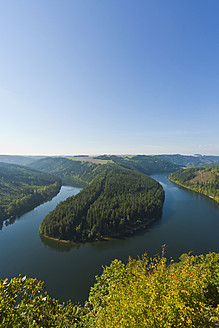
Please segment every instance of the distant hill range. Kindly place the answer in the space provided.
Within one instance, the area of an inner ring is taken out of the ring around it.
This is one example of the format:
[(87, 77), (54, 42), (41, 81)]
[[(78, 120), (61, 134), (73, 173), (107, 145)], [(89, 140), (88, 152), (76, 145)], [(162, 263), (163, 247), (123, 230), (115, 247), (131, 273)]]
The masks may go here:
[(143, 155), (129, 156), (120, 156), (110, 155), (112, 156), (102, 155), (104, 156), (95, 157), (95, 159), (110, 160), (116, 164), (117, 164), (123, 167), (131, 169), (131, 168), (141, 172), (148, 175), (159, 173), (172, 172), (177, 170), (181, 168), (181, 166), (177, 164), (171, 162), (165, 159), (161, 159), (154, 156)]
[(85, 187), (89, 183), (92, 178), (92, 172), (98, 165), (94, 163), (88, 162), (75, 161), (64, 157), (47, 157), (49, 158), (44, 158), (33, 162), (29, 164), (29, 167), (48, 173), (55, 175), (62, 180), (62, 184), (69, 185), (73, 185), (79, 187)]
[(164, 159), (176, 164), (186, 167), (193, 167), (211, 165), (219, 165), (219, 156), (212, 156), (198, 155), (200, 154), (188, 156), (184, 155), (177, 154), (171, 155), (167, 155), (163, 154), (165, 155), (155, 155), (155, 157), (162, 159)]
[[(12, 164), (25, 165), (31, 165), (38, 161), (42, 159), (47, 159), (51, 158), (60, 160), (60, 158), (65, 158), (84, 163), (88, 162), (96, 164), (106, 164), (110, 162), (118, 163), (126, 165), (128, 164), (133, 165), (139, 164), (142, 170), (144, 170), (146, 174), (151, 174), (155, 173), (160, 172), (170, 171), (180, 167), (191, 167), (211, 165), (219, 165), (219, 156), (210, 156), (197, 154), (188, 156), (179, 154), (168, 155), (162, 154), (164, 155), (155, 155), (151, 156), (147, 155), (123, 156), (110, 155), (92, 156), (85, 155), (65, 156), (52, 156), (54, 157), (46, 156), (32, 156), (10, 155), (0, 155), (0, 162)], [(170, 163), (178, 164), (178, 166), (171, 166)], [(156, 161), (156, 158), (161, 160), (163, 161)]]
[(114, 163), (125, 168), (136, 170), (148, 175), (159, 173), (164, 173), (173, 172), (186, 167), (194, 167), (212, 165), (219, 165), (219, 156), (210, 156), (194, 155), (189, 156), (177, 154), (171, 155), (163, 155), (158, 155), (150, 156), (146, 155), (126, 156), (107, 155), (95, 156), (89, 156), (81, 155), (69, 157), (22, 156), (10, 155), (0, 155), (0, 162), (29, 166), (29, 167), (48, 173), (55, 175), (61, 179), (63, 184), (72, 185), (83, 187), (87, 185), (92, 180), (92, 171), (100, 164)]
[(172, 172), (177, 170), (182, 167), (164, 159), (160, 159), (153, 156), (141, 156), (125, 157), (115, 156), (111, 156), (88, 157), (88, 158), (83, 157), (83, 161), (79, 161), (72, 158), (56, 157), (44, 158), (33, 162), (29, 164), (30, 167), (46, 173), (50, 173), (57, 176), (61, 179), (63, 184), (66, 184), (84, 187), (86, 185), (91, 182), (95, 175), (95, 171), (99, 166), (100, 164), (104, 164), (111, 163), (119, 166), (125, 168), (135, 170), (148, 175), (158, 173), (168, 172)]
[(46, 156), (30, 156), (12, 155), (0, 155), (0, 162), (11, 164), (23, 165), (27, 165), (35, 161), (45, 157)]

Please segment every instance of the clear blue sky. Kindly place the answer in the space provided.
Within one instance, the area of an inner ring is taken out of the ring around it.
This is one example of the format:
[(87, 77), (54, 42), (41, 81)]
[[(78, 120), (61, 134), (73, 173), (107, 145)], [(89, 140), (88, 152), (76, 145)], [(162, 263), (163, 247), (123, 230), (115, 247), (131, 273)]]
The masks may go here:
[(0, 8), (0, 154), (66, 155), (81, 154), (156, 154), (160, 153), (205, 154), (219, 155), (219, 0), (213, 0), (79, 0), (1, 0)]

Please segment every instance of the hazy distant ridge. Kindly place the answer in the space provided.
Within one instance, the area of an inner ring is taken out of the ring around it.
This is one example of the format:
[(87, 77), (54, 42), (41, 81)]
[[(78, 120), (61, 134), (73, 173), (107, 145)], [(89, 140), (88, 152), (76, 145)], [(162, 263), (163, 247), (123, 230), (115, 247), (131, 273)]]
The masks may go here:
[(199, 155), (189, 155), (191, 156), (185, 155), (176, 154), (172, 155), (167, 155), (163, 154), (165, 155), (155, 155), (157, 158), (164, 159), (179, 165), (191, 167), (195, 166), (214, 165), (218, 165), (219, 163), (219, 156)]
[(35, 161), (45, 157), (46, 156), (31, 156), (13, 155), (0, 155), (0, 162), (8, 163), (9, 164), (26, 165), (27, 165)]

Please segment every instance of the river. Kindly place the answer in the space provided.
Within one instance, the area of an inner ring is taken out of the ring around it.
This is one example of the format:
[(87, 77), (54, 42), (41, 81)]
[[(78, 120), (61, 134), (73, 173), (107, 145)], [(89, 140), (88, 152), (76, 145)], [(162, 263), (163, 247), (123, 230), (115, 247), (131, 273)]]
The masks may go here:
[(70, 196), (78, 193), (80, 189), (75, 187), (63, 186), (59, 194), (50, 201), (41, 205), (17, 219), (12, 225), (4, 226), (0, 233), (0, 278), (13, 277), (21, 274), (30, 277), (35, 277), (45, 282), (46, 288), (50, 295), (63, 301), (70, 299), (74, 302), (81, 302), (86, 301), (90, 287), (95, 283), (95, 275), (101, 274), (103, 266), (108, 265), (115, 258), (126, 261), (129, 256), (136, 257), (146, 252), (150, 256), (160, 253), (162, 245), (166, 243), (166, 256), (176, 259), (183, 253), (190, 251), (194, 254), (207, 253), (211, 251), (219, 252), (219, 207), (216, 202), (206, 197), (179, 187), (168, 180), (167, 174), (161, 174), (151, 176), (161, 183), (165, 191), (165, 199), (162, 217), (146, 230), (141, 231), (130, 237), (101, 242), (97, 242), (75, 245), (63, 244), (40, 237), (38, 228), (45, 215), (55, 208), (58, 203)]

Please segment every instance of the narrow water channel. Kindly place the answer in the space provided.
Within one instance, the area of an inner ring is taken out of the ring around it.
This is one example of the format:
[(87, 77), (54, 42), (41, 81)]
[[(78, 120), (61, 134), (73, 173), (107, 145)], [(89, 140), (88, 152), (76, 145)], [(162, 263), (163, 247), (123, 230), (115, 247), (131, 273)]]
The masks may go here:
[(130, 237), (103, 242), (98, 242), (75, 245), (62, 244), (46, 239), (41, 239), (38, 228), (40, 223), (47, 213), (54, 209), (59, 202), (74, 194), (78, 193), (81, 189), (67, 186), (62, 187), (60, 193), (51, 201), (41, 205), (16, 220), (14, 224), (4, 227), (0, 232), (0, 278), (10, 278), (20, 274), (38, 278), (44, 281), (48, 292), (51, 296), (64, 301), (71, 299), (75, 302), (83, 302), (87, 298), (90, 286), (94, 284), (96, 275), (102, 273), (102, 266), (108, 265), (113, 259), (117, 258), (126, 261), (129, 256), (136, 257), (146, 252), (151, 256), (160, 252), (162, 245), (166, 243), (166, 256), (176, 259), (183, 253), (191, 251), (195, 254), (207, 253), (211, 251), (219, 252), (219, 207), (217, 203), (208, 198), (178, 187), (168, 180), (166, 173), (152, 176), (163, 185), (165, 192), (165, 200), (162, 217), (145, 231), (141, 231)]

